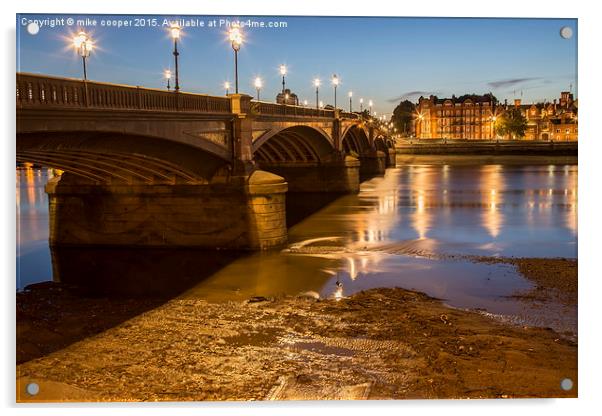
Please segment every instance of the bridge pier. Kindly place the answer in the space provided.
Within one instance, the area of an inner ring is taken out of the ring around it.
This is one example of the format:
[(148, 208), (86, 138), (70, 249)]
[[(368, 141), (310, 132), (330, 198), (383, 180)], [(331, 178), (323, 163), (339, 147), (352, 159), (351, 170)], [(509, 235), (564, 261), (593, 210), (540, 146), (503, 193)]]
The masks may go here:
[(387, 156), (384, 152), (376, 150), (372, 150), (364, 154), (360, 155), (359, 159), (360, 161), (360, 176), (365, 177), (383, 175), (385, 172), (387, 164)]
[(287, 185), (283, 178), (267, 172), (256, 170), (247, 176), (233, 177), (228, 181), (206, 185), (184, 184), (162, 184), (158, 185), (138, 184), (119, 184), (101, 185), (86, 181), (68, 173), (52, 180), (45, 186), (49, 197), (50, 231), (49, 238), (51, 246), (113, 246), (174, 247), (181, 246), (214, 249), (258, 250), (267, 249), (285, 244), (287, 240), (285, 197)]
[(342, 195), (359, 192), (360, 177), (359, 172), (360, 164), (357, 158), (348, 156), (342, 159), (303, 164), (297, 163), (260, 165), (261, 168), (267, 170), (285, 178), (289, 188), (286, 198), (286, 218), (288, 227), (292, 226), (336, 199)]
[(355, 193), (359, 192), (359, 182), (360, 162), (355, 158), (348, 156), (343, 159), (329, 161), (316, 163), (296, 163), (260, 164), (261, 168), (280, 176), (284, 178), (288, 184), (288, 189), (289, 193), (305, 193), (303, 192), (342, 194)]
[(389, 148), (387, 153), (386, 154), (386, 168), (392, 168), (396, 167), (396, 152), (394, 148)]

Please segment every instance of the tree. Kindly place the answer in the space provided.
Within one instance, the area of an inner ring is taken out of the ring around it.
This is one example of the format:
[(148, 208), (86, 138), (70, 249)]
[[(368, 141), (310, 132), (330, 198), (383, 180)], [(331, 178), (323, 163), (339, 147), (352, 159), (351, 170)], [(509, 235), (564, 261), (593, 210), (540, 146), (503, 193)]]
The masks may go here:
[(415, 105), (408, 100), (406, 100), (401, 102), (394, 110), (391, 120), (398, 131), (406, 135), (410, 132), (416, 109)]
[(504, 136), (509, 135), (512, 139), (521, 138), (525, 136), (527, 125), (527, 119), (522, 113), (519, 108), (511, 108), (504, 113), (501, 117), (498, 117), (494, 127), (497, 134)]

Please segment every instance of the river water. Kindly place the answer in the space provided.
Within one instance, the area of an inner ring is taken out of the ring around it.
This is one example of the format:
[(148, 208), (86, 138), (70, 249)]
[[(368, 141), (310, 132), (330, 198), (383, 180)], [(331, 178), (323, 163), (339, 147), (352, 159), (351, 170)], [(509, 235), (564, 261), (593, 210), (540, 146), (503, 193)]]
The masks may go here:
[[(428, 158), (417, 157), (404, 160), (403, 165), (362, 183), (360, 194), (341, 197), (289, 229), (289, 245), (282, 251), (231, 256), (202, 253), (197, 251), (143, 250), (68, 250), (51, 253), (48, 244), (48, 202), (43, 186), (54, 173), (45, 169), (17, 169), (17, 290), (36, 282), (64, 278), (75, 275), (93, 281), (114, 281), (116, 285), (145, 286), (147, 281), (172, 283), (181, 279), (189, 288), (184, 296), (202, 297), (210, 301), (241, 300), (254, 296), (272, 296), (312, 291), (323, 297), (342, 297), (361, 290), (379, 287), (400, 287), (422, 291), (454, 307), (478, 309), (512, 322), (551, 327), (559, 331), (577, 334), (577, 309), (552, 302), (527, 302), (511, 295), (534, 287), (510, 265), (477, 263), (460, 259), (458, 255), (577, 258), (577, 165), (569, 159), (552, 163), (544, 158), (491, 158), (484, 163), (482, 159), (467, 157)], [(133, 283), (124, 283), (124, 276), (135, 276)]]

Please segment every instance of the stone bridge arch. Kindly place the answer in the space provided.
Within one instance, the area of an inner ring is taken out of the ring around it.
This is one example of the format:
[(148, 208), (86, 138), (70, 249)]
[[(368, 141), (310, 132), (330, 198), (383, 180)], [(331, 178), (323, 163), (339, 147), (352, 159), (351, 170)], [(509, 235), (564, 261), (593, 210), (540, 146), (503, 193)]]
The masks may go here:
[(229, 162), (222, 154), (209, 151), (203, 146), (180, 143), (168, 139), (123, 133), (74, 131), (70, 132), (33, 131), (17, 133), (16, 158), (18, 162), (29, 162), (62, 170), (90, 182), (100, 184), (205, 184), (210, 182), (217, 172), (226, 168)]
[(372, 147), (370, 142), (369, 135), (365, 128), (358, 125), (351, 125), (343, 133), (341, 141), (341, 150), (345, 153), (359, 157), (369, 152)]
[(332, 140), (325, 131), (319, 128), (310, 126), (298, 125), (300, 126), (284, 127), (271, 130), (263, 134), (253, 142), (253, 152), (255, 160), (261, 164), (288, 163), (311, 163), (316, 164), (328, 160), (331, 156), (334, 150)]

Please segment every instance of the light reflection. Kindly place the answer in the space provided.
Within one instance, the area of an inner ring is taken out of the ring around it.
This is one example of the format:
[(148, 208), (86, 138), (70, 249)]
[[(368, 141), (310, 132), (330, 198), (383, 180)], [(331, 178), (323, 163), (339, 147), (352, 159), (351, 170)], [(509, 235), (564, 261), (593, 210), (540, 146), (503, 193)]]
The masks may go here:
[(432, 215), (427, 208), (427, 191), (430, 190), (433, 184), (433, 176), (424, 171), (424, 168), (420, 168), (413, 172), (411, 179), (414, 188), (412, 194), (415, 195), (416, 201), (416, 207), (414, 212), (412, 215), (412, 226), (416, 232), (419, 239), (426, 239), (432, 223)]
[(389, 232), (394, 229), (399, 220), (397, 203), (398, 199), (397, 189), (398, 179), (398, 175), (390, 174), (380, 178), (375, 178), (366, 190), (362, 192), (362, 200), (373, 207), (360, 215), (354, 215), (353, 220), (356, 238), (355, 242), (358, 246), (363, 247), (367, 244), (372, 244), (384, 241), (388, 239)]
[(487, 195), (483, 201), (483, 203), (486, 208), (482, 213), (482, 224), (492, 238), (498, 237), (503, 224), (503, 214), (498, 205), (503, 202), (503, 194), (502, 192), (505, 188), (503, 169), (501, 165), (494, 165), (492, 166), (483, 166), (481, 169), (481, 188), (485, 191), (482, 195)]

